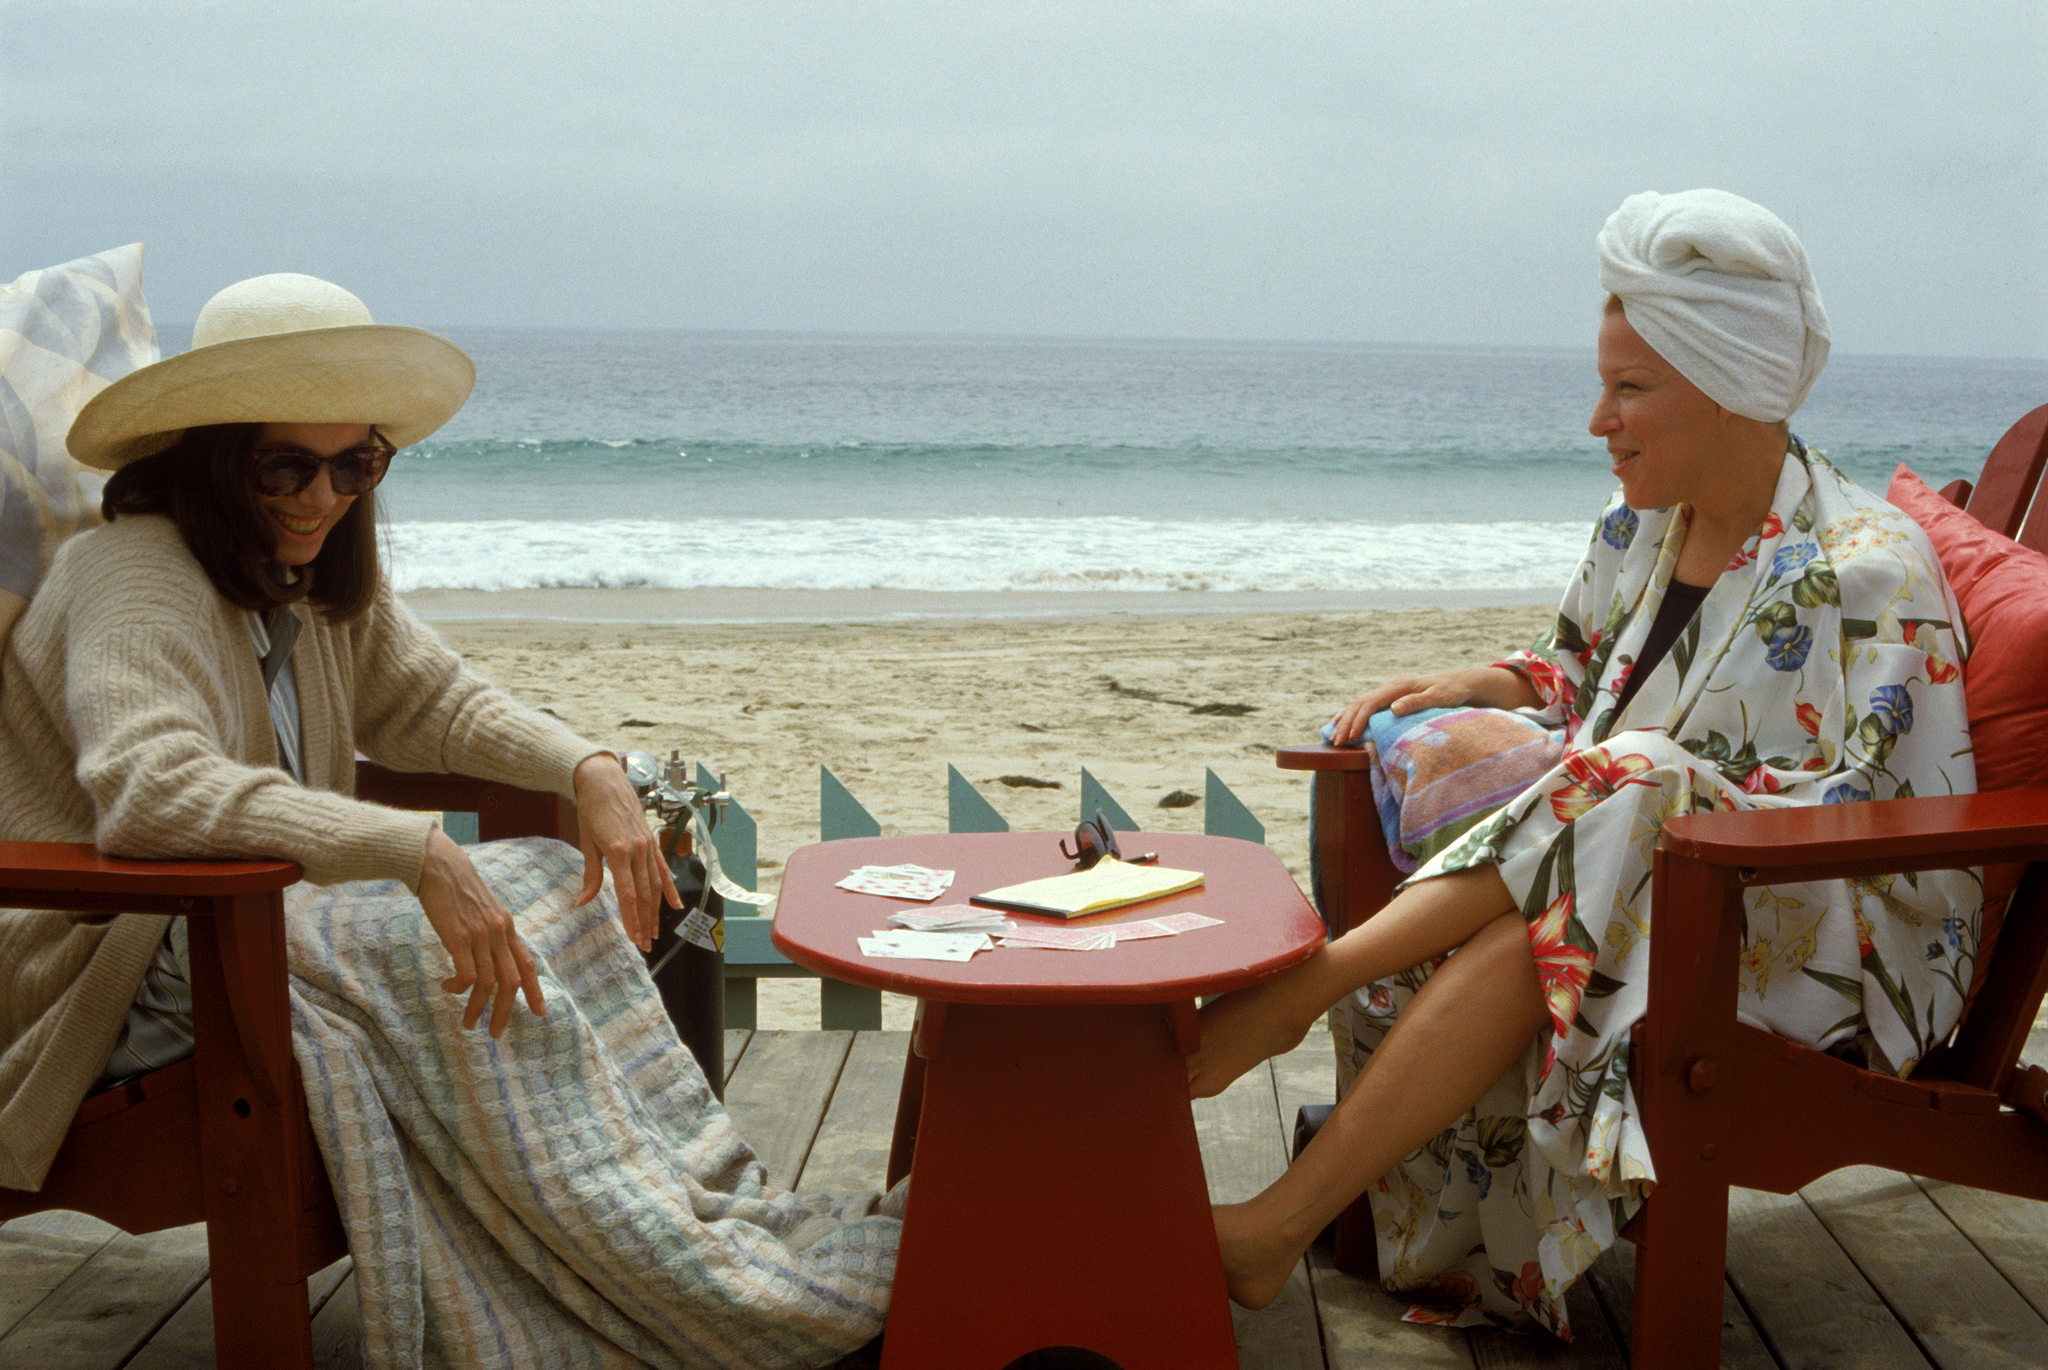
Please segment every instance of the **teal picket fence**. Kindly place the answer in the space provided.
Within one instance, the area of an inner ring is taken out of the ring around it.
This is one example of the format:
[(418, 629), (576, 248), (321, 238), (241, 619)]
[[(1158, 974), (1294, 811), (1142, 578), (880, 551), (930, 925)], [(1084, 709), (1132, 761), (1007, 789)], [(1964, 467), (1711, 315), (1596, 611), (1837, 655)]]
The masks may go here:
[[(773, 947), (769, 934), (773, 919), (728, 907), (725, 920), (726, 1024), (728, 1028), (753, 1028), (757, 1018), (757, 982), (764, 978), (810, 978), (819, 980), (821, 1025), (825, 1028), (872, 1029), (881, 1026), (881, 992), (841, 982), (794, 964)], [(820, 766), (820, 832), (822, 841), (882, 835), (880, 824), (828, 768)], [(1235, 837), (1264, 844), (1265, 828), (1213, 770), (1206, 771), (1203, 830), (1210, 835)], [(997, 809), (951, 764), (947, 768), (949, 832), (1005, 832), (1010, 827)], [(1078, 821), (1102, 813), (1117, 831), (1138, 831), (1141, 827), (1085, 767), (1081, 773)], [(752, 850), (746, 867), (728, 853), (724, 828), (719, 829), (721, 863), (742, 885), (753, 886)]]
[[(727, 1028), (754, 1029), (758, 1016), (758, 981), (777, 977), (818, 980), (821, 1024), (826, 1029), (873, 1029), (881, 1027), (881, 992), (841, 982), (791, 962), (771, 945), (772, 918), (742, 906), (727, 906), (725, 920), (725, 1019)], [(714, 832), (722, 869), (744, 888), (758, 888), (758, 823), (737, 800), (728, 802)], [(820, 766), (820, 839), (881, 836), (881, 825), (827, 767)], [(1211, 768), (1205, 773), (1204, 833), (1265, 843), (1264, 826)], [(997, 809), (951, 764), (947, 768), (949, 832), (1005, 832), (1010, 827)], [(1141, 827), (1090, 771), (1081, 769), (1077, 821), (1103, 814), (1116, 831), (1138, 831)], [(474, 843), (478, 834), (475, 814), (444, 813), (443, 827), (457, 842)], [(715, 789), (718, 778), (700, 764), (697, 775), (701, 788)]]

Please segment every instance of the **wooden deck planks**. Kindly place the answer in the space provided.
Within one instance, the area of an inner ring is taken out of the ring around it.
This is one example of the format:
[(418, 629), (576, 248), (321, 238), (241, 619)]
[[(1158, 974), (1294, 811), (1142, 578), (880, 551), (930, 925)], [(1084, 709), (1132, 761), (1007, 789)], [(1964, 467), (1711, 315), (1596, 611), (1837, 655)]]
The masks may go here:
[(1625, 1359), (1590, 1283), (1582, 1280), (1569, 1291), (1566, 1301), (1575, 1340), (1567, 1344), (1548, 1336), (1508, 1333), (1485, 1328), (1467, 1330), (1478, 1370), (1529, 1370), (1534, 1367), (1563, 1366), (1576, 1370), (1627, 1370)]
[(800, 1175), (853, 1042), (853, 1031), (756, 1031), (728, 1082), (725, 1104), (737, 1128), (766, 1167), (770, 1183), (781, 1188)]
[(0, 1339), (11, 1333), (16, 1326), (118, 1234), (116, 1228), (86, 1215), (61, 1211), (33, 1215), (0, 1225), (0, 1308)]
[(885, 1181), (897, 1099), (911, 1035), (908, 1031), (862, 1031), (855, 1035), (805, 1165), (792, 1179), (793, 1186), (807, 1192), (848, 1194), (881, 1189)]
[(1775, 1355), (1788, 1370), (1917, 1370), (1927, 1364), (1907, 1332), (1802, 1198), (1738, 1189), (1731, 1193), (1727, 1275), (1752, 1317), (1763, 1326)]
[(1837, 1171), (1805, 1187), (1800, 1193), (1936, 1367), (1948, 1370), (1974, 1367), (2035, 1370), (2048, 1364), (2048, 1324), (1909, 1176), (1868, 1166)]
[(752, 1029), (730, 1029), (725, 1031), (723, 1047), (725, 1074), (725, 1079), (729, 1082), (733, 1072), (744, 1053), (753, 1035)]
[(352, 1268), (313, 1320), (312, 1334), (315, 1370), (361, 1370), (361, 1325), (356, 1293), (355, 1275)]
[(1327, 1364), (1331, 1370), (1369, 1370), (1396, 1366), (1409, 1370), (1471, 1370), (1475, 1363), (1468, 1338), (1459, 1332), (1401, 1322), (1407, 1305), (1371, 1281), (1336, 1271), (1328, 1247), (1312, 1248), (1307, 1262), (1317, 1301)]
[(2048, 1203), (2004, 1196), (1921, 1179), (1918, 1185), (2039, 1315), (2048, 1319)]
[[(214, 1364), (214, 1320), (209, 1280), (199, 1285), (123, 1370), (211, 1370)], [(327, 1340), (335, 1344), (335, 1354), (346, 1358), (340, 1363), (351, 1367), (359, 1363), (359, 1320), (355, 1306), (350, 1262), (346, 1257), (308, 1279), (308, 1303), (313, 1315), (316, 1341), (320, 1340), (321, 1316), (346, 1284), (346, 1303), (334, 1308)]]
[[(1615, 1337), (1622, 1356), (1627, 1357), (1631, 1334), (1635, 1245), (1623, 1237), (1597, 1260), (1588, 1278)], [(1777, 1370), (1778, 1363), (1729, 1283), (1723, 1280), (1722, 1370)]]
[[(2048, 1207), (1878, 1171), (1839, 1172), (1792, 1198), (1738, 1191), (1732, 1203), (1730, 1320), (1722, 1363), (1740, 1370), (1835, 1366), (1882, 1370), (2048, 1364)], [(80, 1370), (181, 1370), (210, 1364), (211, 1317), (200, 1228), (134, 1239), (78, 1214), (46, 1214), (0, 1226), (0, 1367), (76, 1366)], [(1616, 1332), (1626, 1330), (1627, 1252), (1613, 1253), (1578, 1292), (1573, 1311), (1581, 1339), (1568, 1347), (1540, 1338), (1452, 1332), (1399, 1322), (1404, 1305), (1371, 1282), (1339, 1274), (1317, 1250), (1276, 1308), (1237, 1319), (1243, 1366), (1346, 1370), (1395, 1366), (1445, 1370), (1556, 1365), (1596, 1370), (1622, 1365)], [(840, 1193), (880, 1184), (907, 1033), (728, 1033), (725, 1046), (734, 1115), (779, 1182)], [(1329, 1040), (1321, 1033), (1196, 1111), (1214, 1198), (1245, 1198), (1279, 1173), (1296, 1105), (1329, 1099), (1332, 1076)], [(316, 1358), (324, 1370), (357, 1370), (354, 1284), (345, 1261), (314, 1280)]]
[(117, 1232), (14, 1325), (0, 1344), (0, 1370), (45, 1370), (58, 1366), (122, 1365), (187, 1301), (206, 1277), (205, 1229), (194, 1225), (139, 1237)]

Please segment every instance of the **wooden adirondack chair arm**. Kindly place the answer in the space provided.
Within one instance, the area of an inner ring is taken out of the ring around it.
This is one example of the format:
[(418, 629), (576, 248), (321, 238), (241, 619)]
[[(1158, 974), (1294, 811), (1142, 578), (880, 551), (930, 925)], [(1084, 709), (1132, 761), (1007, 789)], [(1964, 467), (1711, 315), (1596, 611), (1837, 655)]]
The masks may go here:
[[(1769, 1074), (1791, 1061), (1810, 1071), (1847, 1069), (1735, 1019), (1743, 886), (2048, 859), (2048, 788), (1686, 816), (1664, 824), (1653, 899), (1659, 911), (1650, 964), (1651, 1010), (1637, 1029), (1639, 1097), (1647, 1111), (1662, 1106), (1658, 1096), (1703, 1097), (1738, 1059), (1748, 1073), (1796, 1096), (1798, 1088)], [(2009, 916), (1971, 1016), (1942, 1061), (1936, 1077), (1902, 1081), (1860, 1076), (1854, 1088), (1912, 1109), (1962, 1113), (1996, 1110), (1999, 1100), (2039, 1114), (2041, 1081), (2015, 1068), (2048, 974), (2048, 919)], [(1920, 1173), (1943, 1174), (1940, 1145), (1919, 1157)], [(2035, 864), (2020, 893), (2037, 888), (2048, 868)], [(1780, 1178), (1788, 1184), (1800, 1177), (1788, 1152)], [(2048, 1138), (2022, 1141), (2048, 1161)], [(1775, 1106), (1781, 1111), (1797, 1109), (1788, 1095)], [(1944, 1176), (1981, 1186), (1985, 1178)]]
[(1742, 884), (1787, 883), (1857, 874), (1896, 873), (2048, 858), (2048, 787), (1953, 796), (1939, 796), (1681, 816), (1665, 823), (1659, 845), (1669, 852), (1715, 867), (1735, 869)]
[[(1693, 815), (1673, 819), (1663, 827), (1663, 847), (1713, 865), (1769, 871), (1772, 882), (1812, 877), (1785, 875), (1782, 868), (1838, 862), (1899, 861), (1898, 865), (1869, 867), (1873, 870), (1902, 871), (2034, 859), (2048, 854), (2048, 788), (1987, 793)], [(1279, 769), (1317, 772), (1369, 771), (1374, 761), (1363, 749), (1314, 744), (1279, 747), (1274, 754)]]
[(86, 912), (153, 912), (204, 916), (212, 911), (205, 901), (225, 896), (261, 894), (290, 886), (303, 876), (298, 864), (288, 861), (138, 860), (108, 856), (83, 843), (0, 842), (0, 906)]
[(1340, 747), (1322, 744), (1280, 746), (1275, 752), (1277, 766), (1282, 769), (1312, 771), (1367, 771), (1374, 765), (1374, 757), (1361, 747)]
[(479, 840), (526, 836), (559, 837), (573, 842), (576, 829), (574, 805), (561, 797), (456, 774), (397, 771), (359, 757), (356, 763), (355, 795), (358, 799), (410, 810), (472, 812), (478, 815)]
[(279, 945), (279, 927), (255, 925), (245, 934), (243, 924), (252, 919), (268, 922), (278, 917), (277, 893), (303, 877), (299, 864), (288, 861), (139, 860), (107, 856), (89, 844), (73, 843), (0, 842), (0, 906), (105, 914), (128, 912), (180, 915), (206, 921), (207, 932), (194, 931), (195, 945), (216, 944), (226, 972), (222, 988), (232, 1026), (245, 1060), (251, 1064), (250, 1085), (266, 1105), (279, 1102), (290, 1065), (286, 1047), (265, 1037), (258, 1024), (263, 1015), (251, 1002), (268, 975), (271, 943)]

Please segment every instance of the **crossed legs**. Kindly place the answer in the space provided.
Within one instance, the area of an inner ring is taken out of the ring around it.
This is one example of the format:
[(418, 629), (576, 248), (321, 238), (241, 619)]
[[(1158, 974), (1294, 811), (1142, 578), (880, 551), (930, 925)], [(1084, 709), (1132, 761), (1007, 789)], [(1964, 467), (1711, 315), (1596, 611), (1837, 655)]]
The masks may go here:
[(1190, 1090), (1199, 1098), (1219, 1092), (1247, 1069), (1298, 1044), (1332, 1004), (1365, 984), (1455, 949), (1423, 985), (1309, 1147), (1279, 1179), (1248, 1203), (1217, 1205), (1214, 1213), (1229, 1292), (1236, 1302), (1254, 1309), (1271, 1302), (1316, 1234), (1380, 1175), (1465, 1113), (1516, 1059), (1547, 1021), (1524, 920), (1490, 866), (1440, 877), (1406, 888), (1370, 919), (1285, 976), (1212, 1003), (1202, 1014), (1202, 1045), (1189, 1061)]

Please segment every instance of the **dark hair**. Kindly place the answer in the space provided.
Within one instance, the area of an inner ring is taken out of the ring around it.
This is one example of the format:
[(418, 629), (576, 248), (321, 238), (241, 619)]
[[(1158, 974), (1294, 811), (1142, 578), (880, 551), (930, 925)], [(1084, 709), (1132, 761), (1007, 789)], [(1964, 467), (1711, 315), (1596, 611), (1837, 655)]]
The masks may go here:
[(313, 562), (288, 584), (274, 560), (276, 538), (258, 502), (251, 477), (251, 451), (261, 424), (227, 424), (189, 428), (166, 450), (134, 461), (114, 472), (103, 490), (101, 513), (110, 522), (125, 514), (160, 514), (171, 519), (220, 596), (241, 609), (261, 611), (303, 599), (317, 606), (329, 622), (347, 622), (368, 610), (380, 579), (373, 491), (363, 492), (331, 531)]

